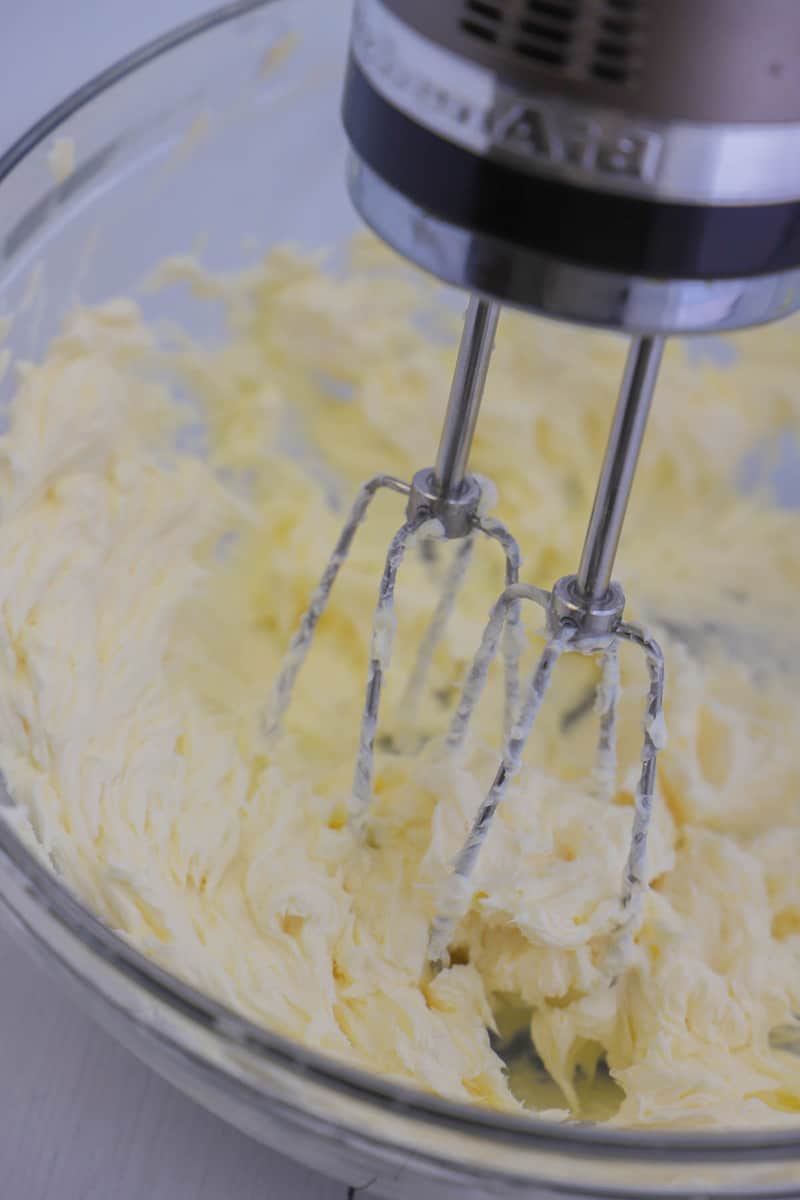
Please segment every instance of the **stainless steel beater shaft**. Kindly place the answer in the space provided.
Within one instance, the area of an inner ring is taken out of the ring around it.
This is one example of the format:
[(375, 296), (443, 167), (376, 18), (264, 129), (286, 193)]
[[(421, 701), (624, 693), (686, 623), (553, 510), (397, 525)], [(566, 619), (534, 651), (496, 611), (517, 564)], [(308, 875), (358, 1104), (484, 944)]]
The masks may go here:
[(436, 481), (443, 496), (457, 495), (463, 485), (483, 396), (500, 314), (500, 305), (474, 296), (469, 304), (437, 455), (435, 469)]
[(590, 600), (598, 600), (605, 596), (611, 584), (613, 568), (664, 349), (664, 339), (660, 337), (641, 337), (633, 341), (627, 360), (624, 377), (598, 485), (577, 575), (577, 585), (580, 595)]
[(613, 566), (636, 469), (663, 350), (662, 338), (640, 337), (631, 344), (577, 576), (562, 578), (550, 594), (524, 585), (508, 588), (493, 608), (450, 729), (448, 744), (456, 750), (463, 742), (499, 644), (500, 635), (512, 606), (527, 598), (546, 608), (550, 635), (530, 680), (518, 721), (508, 737), (496, 775), (459, 854), (441, 900), (440, 910), (432, 925), (428, 955), (434, 964), (444, 958), (456, 927), (469, 905), (468, 881), (510, 780), (520, 769), (522, 753), (550, 683), (559, 656), (569, 650), (603, 655), (603, 683), (600, 694), (601, 723), (597, 769), (605, 787), (609, 787), (616, 739), (616, 695), (618, 688), (616, 641), (619, 637), (637, 644), (645, 653), (650, 679), (640, 781), (637, 791), (631, 846), (624, 874), (619, 929), (629, 930), (639, 915), (645, 882), (646, 850), (655, 781), (656, 757), (663, 740), (662, 723), (664, 660), (657, 643), (637, 626), (621, 623), (625, 600), (623, 590), (612, 582)]
[(418, 471), (412, 482), (408, 508), (409, 520), (422, 511), (440, 521), (446, 539), (462, 538), (472, 531), (481, 499), (481, 490), (477, 480), (466, 472), (483, 397), (500, 311), (496, 303), (473, 296), (468, 306), (439, 443), (435, 467)]
[[(467, 482), (467, 466), (484, 393), (500, 312), (498, 304), (472, 296), (466, 314), (434, 468), (415, 477), (409, 511), (426, 509), (443, 519), (446, 536), (463, 536), (463, 541), (447, 574), (438, 607), (418, 649), (401, 703), (401, 711), (405, 716), (415, 710), (425, 685), (434, 653), (441, 640), (471, 563), (475, 540), (469, 526), (475, 521), (480, 495), (474, 480)], [(507, 556), (511, 578), (506, 579), (507, 586), (518, 578), (519, 555), (514, 542), (516, 567)]]
[[(459, 356), (457, 361), (435, 469), (441, 487), (446, 494), (463, 483), (483, 397), (500, 314), (500, 305), (474, 296), (468, 308)], [(505, 684), (504, 733), (509, 734), (519, 702), (519, 660), (522, 640), (520, 606), (516, 603), (510, 606), (504, 636)], [(506, 586), (513, 586), (519, 579), (520, 556), (516, 541), (498, 521), (487, 519), (478, 524), (482, 531), (499, 542), (506, 552)]]

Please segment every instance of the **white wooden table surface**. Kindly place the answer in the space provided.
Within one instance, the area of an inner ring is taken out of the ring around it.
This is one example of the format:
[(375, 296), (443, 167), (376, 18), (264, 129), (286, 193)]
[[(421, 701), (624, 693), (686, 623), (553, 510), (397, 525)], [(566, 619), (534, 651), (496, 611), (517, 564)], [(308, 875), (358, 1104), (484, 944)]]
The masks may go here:
[[(155, 1076), (88, 1020), (6, 934), (0, 930), (0, 1196), (6, 1200), (208, 1200), (346, 1200), (347, 1189), (282, 1159), (226, 1126)], [(3, 63), (0, 73), (0, 150), (5, 148), (35, 120), (85, 80), (138, 45), (212, 6), (215, 0), (0, 0), (0, 41)]]

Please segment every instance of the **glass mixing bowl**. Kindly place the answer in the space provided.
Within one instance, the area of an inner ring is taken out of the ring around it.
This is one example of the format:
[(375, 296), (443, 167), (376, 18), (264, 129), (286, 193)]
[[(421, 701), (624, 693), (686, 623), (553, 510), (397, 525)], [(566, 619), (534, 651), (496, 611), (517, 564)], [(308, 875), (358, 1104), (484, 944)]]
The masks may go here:
[[(147, 270), (169, 254), (193, 249), (196, 237), (205, 233), (204, 259), (214, 269), (242, 266), (257, 245), (289, 240), (311, 246), (336, 245), (357, 228), (344, 188), (345, 141), (339, 124), (338, 99), (345, 60), (349, 4), (333, 0), (243, 0), (175, 31), (111, 68), (50, 113), (0, 161), (0, 315), (16, 313), (6, 344), (15, 357), (37, 358), (76, 299), (88, 304), (133, 291)], [(13, 930), (49, 970), (58, 975), (104, 1026), (162, 1075), (233, 1124), (279, 1150), (355, 1186), (386, 1197), (662, 1197), (797, 1197), (800, 1193), (800, 1128), (794, 1133), (678, 1134), (642, 1133), (514, 1118), (448, 1103), (358, 1072), (259, 1028), (153, 965), (95, 919), (24, 846), (5, 822), (0, 822), (0, 907)], [(57, 135), (74, 140), (75, 168), (59, 183), (48, 156)], [(140, 296), (148, 316), (175, 315), (176, 295)], [(180, 320), (198, 333), (201, 318), (184, 296)]]

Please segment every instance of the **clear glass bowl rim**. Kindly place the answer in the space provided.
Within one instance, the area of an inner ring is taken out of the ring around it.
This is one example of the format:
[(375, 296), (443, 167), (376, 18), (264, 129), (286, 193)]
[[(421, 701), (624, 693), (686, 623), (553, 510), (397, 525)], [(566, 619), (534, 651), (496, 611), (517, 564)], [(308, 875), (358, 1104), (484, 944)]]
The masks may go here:
[[(224, 1043), (275, 1065), (299, 1069), (307, 1079), (364, 1103), (392, 1108), (467, 1136), (560, 1154), (571, 1153), (606, 1159), (660, 1159), (671, 1162), (736, 1164), (800, 1158), (800, 1131), (675, 1132), (631, 1130), (579, 1124), (555, 1125), (530, 1116), (516, 1117), (433, 1097), (415, 1088), (382, 1079), (260, 1027), (151, 962), (100, 921), (48, 870), (14, 833), (9, 824), (0, 819), (0, 863), (23, 882), (24, 889), (59, 926), (60, 930), (156, 1001), (189, 1018)], [(181, 25), (142, 46), (86, 82), (33, 125), (0, 158), (0, 187), (13, 170), (78, 110), (150, 61), (221, 25), (266, 8), (282, 0), (233, 0)], [(221, 1076), (227, 1073), (218, 1065), (212, 1066)]]

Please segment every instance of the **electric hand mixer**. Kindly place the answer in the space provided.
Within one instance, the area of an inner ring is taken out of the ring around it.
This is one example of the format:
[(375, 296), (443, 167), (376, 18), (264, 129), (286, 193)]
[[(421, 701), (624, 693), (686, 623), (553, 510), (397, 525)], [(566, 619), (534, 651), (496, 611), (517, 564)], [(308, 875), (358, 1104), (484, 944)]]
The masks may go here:
[[(656, 641), (624, 618), (625, 594), (611, 576), (666, 336), (725, 331), (772, 321), (800, 307), (800, 3), (791, 0), (518, 0), (357, 0), (343, 113), (352, 149), (349, 184), (357, 210), (380, 237), (413, 263), (472, 294), (435, 467), (419, 471), (410, 483), (382, 474), (364, 484), (287, 657), (273, 697), (270, 730), (276, 731), (342, 563), (375, 493), (387, 488), (407, 497), (406, 518), (389, 548), (377, 604), (351, 811), (356, 829), (368, 818), (382, 684), (391, 651), (395, 582), (405, 551), (414, 536), (430, 531), (461, 542), (411, 680), (418, 687), (468, 567), (476, 534), (499, 541), (506, 558), (506, 590), (495, 604), (446, 739), (452, 750), (461, 745), (492, 661), (504, 641), (506, 720), (502, 758), (459, 856), (430, 933), (429, 959), (440, 963), (470, 899), (470, 877), (494, 816), (522, 754), (559, 657), (567, 651), (601, 656), (599, 763), (601, 777), (614, 778), (618, 641), (633, 642), (643, 650), (650, 678), (640, 776), (616, 930), (628, 942), (640, 918), (646, 881), (647, 839), (663, 720), (664, 661)], [(482, 513), (480, 483), (467, 469), (502, 302), (558, 319), (630, 333), (632, 342), (578, 570), (546, 591), (519, 582), (520, 554), (511, 532)], [(546, 610), (547, 641), (531, 678), (519, 687), (520, 604), (530, 600)]]

